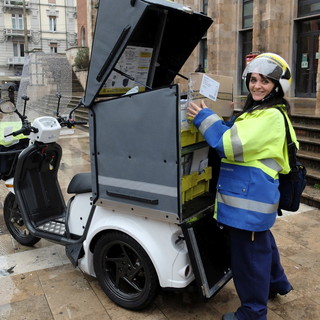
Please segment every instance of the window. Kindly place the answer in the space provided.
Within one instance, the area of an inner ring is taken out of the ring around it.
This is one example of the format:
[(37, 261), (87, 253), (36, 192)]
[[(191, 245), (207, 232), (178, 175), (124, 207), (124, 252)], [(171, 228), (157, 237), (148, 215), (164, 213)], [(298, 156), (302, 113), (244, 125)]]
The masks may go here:
[[(242, 14), (242, 28), (247, 30), (240, 31), (240, 38), (239, 36), (240, 42), (241, 54), (239, 57), (240, 61), (239, 62), (240, 76), (242, 76), (242, 73), (246, 65), (246, 55), (252, 52), (252, 44), (253, 30), (252, 32), (253, 24), (253, 0), (243, 0), (242, 3), (243, 7)], [(241, 80), (241, 94), (247, 94), (248, 92), (244, 82)]]
[(312, 19), (301, 19), (297, 24), (297, 49), (296, 64), (295, 95), (301, 97), (305, 97), (316, 98), (317, 90), (316, 86), (317, 82), (317, 76), (319, 60), (319, 47), (320, 25), (320, 18), (318, 17)]
[(207, 16), (208, 12), (208, 0), (202, 0), (202, 7), (201, 9), (202, 13), (206, 14)]
[(204, 38), (202, 40), (201, 38), (200, 44), (199, 61), (199, 65), (197, 71), (206, 72), (207, 70), (207, 50), (207, 40), (208, 39)]
[(56, 17), (54, 16), (49, 16), (49, 30), (52, 32), (58, 31), (56, 29)]
[[(208, 52), (207, 47), (207, 35), (205, 35), (201, 40), (199, 44), (199, 57), (198, 66), (196, 70), (198, 72), (206, 72), (208, 67), (207, 62), (208, 58), (207, 57), (208, 54), (206, 53)], [(202, 13), (206, 14), (207, 16), (208, 12), (208, 0), (202, 0), (201, 5), (201, 9)]]
[(81, 27), (81, 40), (80, 38), (81, 42), (81, 46), (83, 47), (86, 47), (86, 37), (85, 28), (83, 27)]
[[(242, 77), (242, 73), (246, 66), (246, 55), (252, 52), (252, 38), (253, 34), (252, 30), (247, 30), (240, 33), (240, 39), (242, 46), (242, 52), (240, 65), (241, 67), (241, 75)], [(249, 92), (248, 91), (244, 82), (245, 81), (241, 81), (241, 94), (246, 94)]]
[(22, 14), (12, 14), (12, 29), (18, 30), (22, 30), (24, 29), (23, 18)]
[(57, 43), (50, 43), (50, 53), (57, 53)]
[(243, 23), (242, 27), (245, 28), (251, 28), (253, 25), (253, 0), (243, 0)]
[(19, 42), (14, 42), (13, 45), (13, 52), (15, 57), (24, 57), (24, 44)]
[(298, 16), (300, 17), (317, 14), (320, 14), (320, 4), (319, 0), (299, 0), (298, 3)]

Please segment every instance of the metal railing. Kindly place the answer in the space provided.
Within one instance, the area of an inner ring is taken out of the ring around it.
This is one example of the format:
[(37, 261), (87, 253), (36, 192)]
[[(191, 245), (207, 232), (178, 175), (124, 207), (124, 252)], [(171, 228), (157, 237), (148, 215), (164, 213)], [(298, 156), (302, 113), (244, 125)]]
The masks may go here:
[[(4, 7), (15, 8), (23, 8), (23, 1), (21, 0), (20, 1), (16, 0), (4, 0)], [(28, 8), (29, 8), (29, 1), (25, 1), (25, 7)]]
[(25, 57), (9, 57), (7, 61), (7, 64), (10, 65), (23, 65), (25, 60)]
[[(5, 35), (8, 36), (24, 36), (24, 30), (22, 29), (12, 29), (6, 28), (5, 31)], [(32, 30), (27, 30), (27, 36), (30, 37), (32, 36)]]

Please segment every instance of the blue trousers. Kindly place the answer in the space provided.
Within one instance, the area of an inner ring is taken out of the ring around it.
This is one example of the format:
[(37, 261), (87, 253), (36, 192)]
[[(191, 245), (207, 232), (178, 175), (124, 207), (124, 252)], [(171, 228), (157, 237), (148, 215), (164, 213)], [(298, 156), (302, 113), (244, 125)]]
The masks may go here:
[(277, 246), (274, 238), (270, 230), (252, 233), (252, 232), (233, 228), (229, 228), (230, 234), (231, 265), (234, 283), (241, 302), (241, 305), (235, 313), (239, 320), (267, 320), (267, 307), (269, 292), (278, 293), (287, 292), (291, 286), (280, 263), (280, 258)]

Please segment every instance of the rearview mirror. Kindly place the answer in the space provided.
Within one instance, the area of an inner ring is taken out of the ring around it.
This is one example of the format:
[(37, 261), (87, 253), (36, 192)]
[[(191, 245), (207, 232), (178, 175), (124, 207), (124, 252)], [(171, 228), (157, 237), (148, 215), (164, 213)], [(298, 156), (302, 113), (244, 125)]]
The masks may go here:
[(7, 100), (1, 100), (0, 98), (0, 111), (3, 113), (7, 114), (12, 113), (14, 112), (16, 108), (14, 104), (11, 101)]

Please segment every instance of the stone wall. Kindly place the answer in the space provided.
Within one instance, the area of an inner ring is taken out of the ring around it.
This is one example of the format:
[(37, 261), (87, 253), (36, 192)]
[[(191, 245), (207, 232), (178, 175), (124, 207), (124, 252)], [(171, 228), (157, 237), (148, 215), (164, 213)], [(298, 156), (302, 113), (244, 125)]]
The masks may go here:
[[(242, 27), (242, 1), (236, 0), (209, 0), (208, 5), (208, 14), (214, 21), (207, 34), (208, 52), (208, 68), (206, 72), (221, 75), (230, 76), (234, 76), (234, 90), (235, 95), (240, 95), (240, 89), (242, 69), (241, 70), (242, 63), (241, 59), (242, 55), (239, 37)], [(292, 62), (292, 50), (293, 18), (296, 5), (294, 1), (282, 0), (254, 0), (253, 25), (253, 43), (252, 51), (268, 52), (267, 51), (276, 53), (280, 55), (291, 64)], [(198, 65), (198, 52), (199, 48), (196, 48), (184, 67), (181, 73), (186, 75), (195, 70)], [(200, 10), (200, 0), (176, 0), (174, 1), (190, 6), (195, 10)], [(182, 79), (177, 79), (177, 82), (184, 83)]]
[[(208, 14), (214, 21), (207, 33), (208, 55), (208, 67), (207, 72), (219, 75), (231, 76), (234, 77), (234, 92), (235, 96), (240, 96), (241, 91), (242, 57), (240, 38), (242, 30), (242, 0), (208, 0)], [(273, 52), (282, 56), (292, 67), (292, 71), (295, 72), (294, 64), (296, 59), (293, 55), (295, 45), (294, 40), (294, 18), (296, 17), (297, 1), (279, 0), (254, 0), (253, 23), (253, 36), (252, 51), (268, 52)], [(199, 63), (199, 47), (197, 47), (191, 55), (184, 66), (179, 72), (187, 77), (190, 73), (195, 71)], [(190, 7), (197, 11), (202, 11), (201, 5), (203, 0), (174, 0), (174, 1)], [(95, 4), (96, 0), (88, 3), (88, 14), (93, 21), (96, 13)], [(187, 90), (187, 81), (180, 77), (176, 77), (176, 83), (180, 83), (183, 91)], [(88, 25), (88, 37), (89, 47), (91, 47), (93, 27), (95, 22), (92, 22), (92, 28)], [(317, 100), (320, 101), (320, 83), (317, 87)], [(288, 97), (294, 97), (294, 85), (292, 91)], [(320, 79), (320, 72), (318, 69), (318, 75), (317, 79)]]
[[(208, 65), (207, 72), (219, 75), (232, 76), (236, 75), (236, 59), (235, 54), (237, 47), (237, 41), (238, 9), (237, 0), (219, 0), (215, 1), (209, 1), (208, 8), (208, 14), (214, 21), (207, 33), (208, 57)], [(199, 63), (199, 47), (197, 47), (191, 55), (182, 69), (181, 73), (186, 76), (195, 71)], [(202, 9), (200, 5), (201, 1), (197, 0), (179, 0), (175, 1), (189, 6), (197, 11), (201, 11)], [(177, 77), (176, 82), (181, 84), (183, 92), (187, 87), (187, 81)]]
[(273, 52), (282, 56), (285, 60), (290, 61), (290, 54), (292, 46), (292, 39), (291, 35), (292, 25), (292, 6), (290, 1), (284, 0), (271, 0), (267, 1), (263, 0), (255, 0), (254, 4), (253, 21), (253, 51), (268, 52)]
[(74, 66), (74, 61), (79, 49), (78, 47), (74, 47), (66, 50), (66, 56), (69, 63), (72, 67), (83, 89), (85, 89), (86, 85), (87, 77), (87, 73), (89, 73), (85, 70), (78, 71)]

